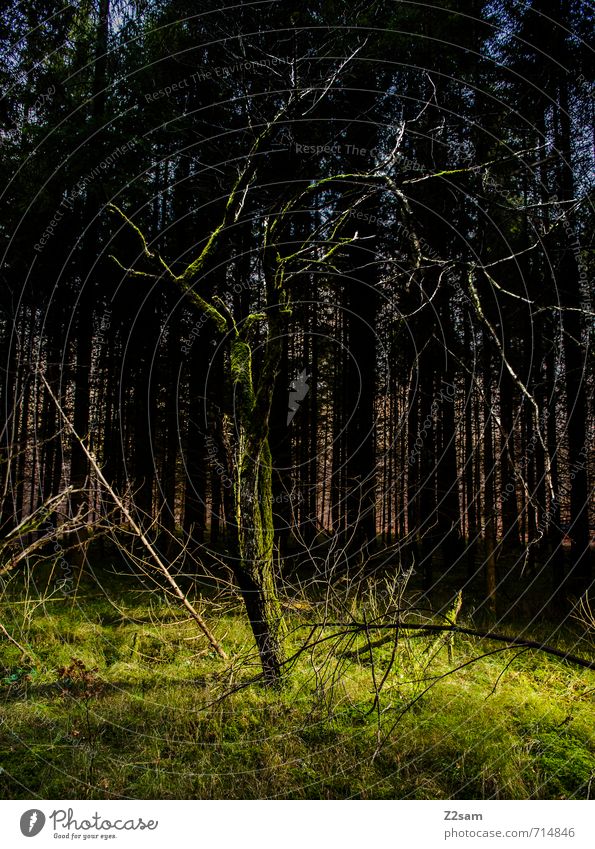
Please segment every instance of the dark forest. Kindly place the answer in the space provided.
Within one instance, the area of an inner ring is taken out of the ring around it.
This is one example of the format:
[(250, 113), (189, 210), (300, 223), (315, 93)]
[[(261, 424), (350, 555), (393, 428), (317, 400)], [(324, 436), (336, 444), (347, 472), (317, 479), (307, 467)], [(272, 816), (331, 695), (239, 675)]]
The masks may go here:
[(69, 4), (32, 0), (0, 11), (0, 368), (0, 797), (5, 798), (589, 798), (595, 791), (593, 509), (595, 79), (592, 4), (578, 0), (443, 0), (431, 6), (415, 2), (253, 2), (231, 7), (200, 0), (83, 0)]

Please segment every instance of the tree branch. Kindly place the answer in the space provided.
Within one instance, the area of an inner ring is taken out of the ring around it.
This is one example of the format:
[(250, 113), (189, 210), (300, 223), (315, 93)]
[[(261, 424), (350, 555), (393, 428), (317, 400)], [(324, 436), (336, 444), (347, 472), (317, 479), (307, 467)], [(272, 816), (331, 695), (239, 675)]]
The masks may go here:
[(143, 544), (155, 565), (171, 586), (175, 594), (189, 612), (217, 654), (223, 659), (228, 659), (223, 649), (209, 629), (202, 617), (194, 608), (173, 577), (159, 554), (122, 500), (113, 489), (103, 474), (95, 458), (78, 435), (52, 390), (44, 375), (40, 374), (41, 379), (55, 405), (60, 416), (64, 422), (66, 427), (82, 449), (98, 479), (110, 495), (129, 523), (133, 531)]
[(331, 627), (350, 628), (357, 631), (396, 629), (404, 631), (412, 630), (430, 633), (448, 632), (462, 634), (509, 644), (510, 648), (519, 646), (535, 649), (564, 660), (587, 669), (595, 670), (595, 661), (590, 661), (540, 642), (526, 639), (520, 637), (488, 631), (481, 631), (476, 629), (450, 624), (441, 625), (433, 624), (396, 622), (392, 623), (377, 623), (365, 625), (361, 623), (346, 623), (335, 622), (331, 623), (316, 623), (311, 627)]

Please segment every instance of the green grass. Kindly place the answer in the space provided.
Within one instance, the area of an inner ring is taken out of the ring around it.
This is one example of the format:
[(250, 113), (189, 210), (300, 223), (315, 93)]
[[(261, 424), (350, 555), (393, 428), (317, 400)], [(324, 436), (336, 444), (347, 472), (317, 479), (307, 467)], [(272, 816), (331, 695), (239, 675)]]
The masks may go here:
[[(218, 701), (231, 687), (247, 681), (259, 671), (253, 655), (242, 661), (252, 643), (242, 612), (230, 610), (208, 615), (231, 658), (227, 665), (213, 655), (184, 613), (153, 596), (128, 591), (115, 593), (118, 609), (88, 586), (75, 605), (63, 598), (38, 605), (5, 596), (0, 606), (0, 621), (34, 657), (25, 662), (19, 648), (0, 640), (0, 797), (5, 798), (419, 798), (586, 798), (595, 794), (594, 674), (535, 652), (509, 651), (487, 657), (440, 680), (423, 695), (431, 680), (419, 683), (420, 676), (437, 676), (495, 646), (464, 638), (454, 639), (452, 664), (443, 648), (424, 671), (435, 636), (402, 643), (382, 694), (379, 711), (373, 709), (373, 675), (381, 679), (392, 652), (388, 644), (375, 650), (373, 668), (367, 651), (340, 658), (346, 647), (328, 642), (300, 657), (281, 691), (268, 691), (253, 683)], [(79, 658), (91, 673), (86, 685), (64, 677), (60, 670)], [(288, 641), (295, 651), (307, 628), (299, 628)], [(290, 625), (303, 625), (294, 613)], [(571, 647), (576, 636), (566, 635)]]

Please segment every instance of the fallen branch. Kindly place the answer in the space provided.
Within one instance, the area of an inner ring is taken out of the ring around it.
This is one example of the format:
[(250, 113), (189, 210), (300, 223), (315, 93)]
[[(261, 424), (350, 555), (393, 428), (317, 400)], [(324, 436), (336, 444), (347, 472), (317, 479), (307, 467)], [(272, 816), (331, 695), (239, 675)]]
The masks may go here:
[[(387, 629), (403, 631), (412, 630), (429, 633), (446, 632), (456, 633), (506, 643), (511, 647), (518, 646), (535, 649), (570, 662), (587, 669), (595, 670), (595, 661), (590, 661), (537, 641), (529, 640), (520, 637), (479, 630), (462, 626), (399, 622), (393, 623), (364, 624), (360, 623), (315, 623), (313, 627), (340, 627), (362, 632)], [(364, 647), (362, 651), (366, 650), (370, 647), (376, 647), (383, 644), (386, 640), (380, 640)]]
[(23, 655), (31, 659), (34, 659), (33, 655), (26, 649), (22, 646), (11, 636), (2, 623), (0, 623), (0, 632), (15, 646), (21, 651)]
[(133, 531), (140, 540), (158, 569), (164, 576), (178, 598), (189, 612), (219, 657), (227, 660), (227, 655), (210, 630), (201, 616), (194, 608), (173, 577), (157, 551), (122, 500), (113, 489), (103, 474), (95, 458), (73, 427), (43, 374), (40, 374), (41, 378), (46, 388), (67, 428), (82, 449), (97, 477), (128, 521)]

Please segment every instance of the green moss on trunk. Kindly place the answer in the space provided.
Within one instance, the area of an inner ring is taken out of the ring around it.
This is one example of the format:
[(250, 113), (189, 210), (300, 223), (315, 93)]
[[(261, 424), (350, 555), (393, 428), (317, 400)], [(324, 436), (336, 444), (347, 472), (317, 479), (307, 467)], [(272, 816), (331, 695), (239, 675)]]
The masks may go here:
[(236, 573), (260, 656), (265, 679), (270, 685), (280, 682), (283, 658), (282, 643), (282, 615), (275, 584), (273, 552), (274, 534), (272, 500), (272, 461), (268, 438), (267, 420), (260, 421), (253, 386), (251, 350), (249, 344), (235, 336), (231, 343), (230, 360), (234, 393), (236, 425), (238, 436), (238, 450), (234, 496), (239, 548), (239, 560)]

